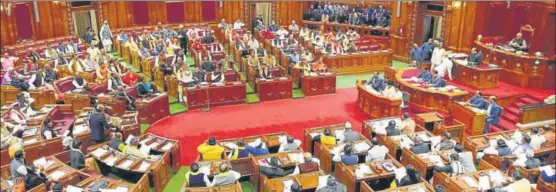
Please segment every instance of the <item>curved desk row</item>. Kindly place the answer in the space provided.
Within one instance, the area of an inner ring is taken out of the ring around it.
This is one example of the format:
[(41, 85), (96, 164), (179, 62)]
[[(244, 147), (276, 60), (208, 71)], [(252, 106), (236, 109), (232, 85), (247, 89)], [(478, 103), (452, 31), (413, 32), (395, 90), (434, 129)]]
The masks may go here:
[(384, 50), (382, 51), (363, 53), (348, 54), (342, 55), (324, 55), (323, 62), (328, 66), (328, 70), (337, 74), (342, 74), (365, 73), (385, 70), (384, 68), (392, 65), (392, 60), (393, 50)]
[(210, 103), (210, 106), (219, 106), (237, 104), (245, 103), (246, 97), (246, 87), (245, 83), (238, 81), (234, 82), (229, 82), (222, 86), (210, 85), (206, 87), (184, 88), (184, 92), (187, 96), (188, 109), (195, 109), (203, 107)]
[(403, 100), (399, 99), (392, 99), (385, 96), (379, 95), (378, 96), (376, 92), (372, 93), (365, 85), (365, 81), (357, 80), (358, 97), (356, 102), (359, 108), (373, 119), (388, 117), (395, 116), (399, 116), (400, 112), (400, 106)]
[(555, 79), (556, 69), (554, 63), (556, 62), (554, 56), (545, 57), (545, 56), (538, 57), (533, 54), (535, 53), (519, 54), (498, 49), (494, 46), (486, 45), (491, 43), (495, 45), (502, 42), (498, 37), (485, 37), (480, 40), (476, 40), (474, 43), (483, 55), (483, 64), (494, 64), (498, 65), (502, 68), (500, 76), (501, 80), (513, 85), (531, 88), (538, 88), (553, 89), (555, 86)]
[(478, 67), (473, 67), (469, 66), (462, 60), (458, 60), (454, 59), (452, 72), (456, 80), (464, 83), (473, 87), (477, 89), (492, 88), (496, 88), (497, 84), (500, 75), (501, 68), (489, 68), (482, 65)]
[(399, 70), (395, 75), (395, 81), (399, 83), (401, 90), (410, 94), (410, 100), (411, 104), (416, 106), (420, 108), (432, 111), (440, 111), (446, 113), (450, 113), (452, 109), (452, 101), (461, 101), (468, 92), (462, 90), (456, 91), (445, 91), (436, 89), (432, 89), (420, 86), (413, 83), (405, 80), (411, 76), (404, 74), (407, 70), (410, 74), (415, 72), (409, 70), (416, 70), (408, 67), (408, 69)]

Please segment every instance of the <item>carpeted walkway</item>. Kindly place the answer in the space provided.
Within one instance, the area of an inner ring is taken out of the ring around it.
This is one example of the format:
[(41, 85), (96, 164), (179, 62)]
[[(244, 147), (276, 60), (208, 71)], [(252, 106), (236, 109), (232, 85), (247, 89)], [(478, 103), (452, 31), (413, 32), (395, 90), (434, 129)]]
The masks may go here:
[(148, 132), (170, 138), (179, 140), (182, 150), (182, 165), (188, 165), (197, 158), (196, 147), (210, 136), (214, 136), (218, 139), (222, 139), (233, 138), (279, 132), (286, 132), (298, 139), (302, 139), (304, 129), (314, 127), (340, 123), (350, 120), (355, 130), (360, 130), (362, 122), (369, 118), (356, 107), (357, 90), (354, 88), (346, 88), (342, 89), (337, 89), (337, 94), (308, 97), (301, 99), (290, 99), (253, 104), (247, 104), (212, 108), (212, 112), (206, 113), (196, 109), (188, 112), (172, 116), (161, 121), (149, 128)]

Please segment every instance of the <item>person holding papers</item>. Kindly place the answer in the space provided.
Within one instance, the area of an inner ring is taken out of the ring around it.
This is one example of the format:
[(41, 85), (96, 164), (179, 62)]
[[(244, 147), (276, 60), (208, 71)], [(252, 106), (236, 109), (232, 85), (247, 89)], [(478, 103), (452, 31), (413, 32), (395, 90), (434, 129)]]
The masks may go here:
[(226, 163), (221, 163), (219, 167), (219, 172), (216, 176), (215, 174), (212, 184), (212, 186), (219, 186), (232, 184), (236, 182), (241, 176), (241, 174), (235, 171), (230, 169), (229, 165)]
[(387, 97), (391, 99), (402, 99), (403, 95), (403, 94), (400, 90), (398, 86), (394, 86), (392, 81), (390, 81), (386, 84), (388, 84), (382, 94)]
[(485, 126), (483, 130), (483, 134), (486, 134), (490, 132), (490, 128), (491, 124), (498, 124), (499, 120), (500, 117), (502, 112), (502, 108), (496, 103), (496, 98), (495, 96), (491, 96), (490, 98), (489, 96), (489, 105), (486, 112), (487, 113), (487, 117), (485, 120)]
[(481, 92), (478, 90), (471, 99), (469, 99), (467, 103), (471, 106), (477, 108), (484, 110), (486, 110), (487, 109), (489, 104), (488, 103), (487, 101), (483, 99), (483, 97), (482, 92)]
[(395, 187), (401, 187), (411, 185), (418, 183), (420, 183), (421, 176), (419, 171), (418, 171), (412, 166), (410, 165), (405, 168), (405, 172), (401, 171), (395, 171), (396, 175), (395, 176)]
[(204, 173), (200, 172), (200, 168), (198, 163), (195, 162), (191, 164), (190, 169), (185, 175), (185, 183), (186, 181), (188, 187), (211, 187), (212, 185), (210, 181), (207, 176)]
[(370, 149), (367, 153), (365, 160), (365, 162), (370, 163), (370, 162), (381, 161), (385, 159), (386, 155), (389, 151), (389, 149), (385, 146), (380, 144), (378, 140), (379, 139), (374, 138), (372, 139), (371, 140), (371, 145)]
[(461, 162), (457, 153), (453, 153), (449, 155), (450, 163), (449, 165), (441, 166), (436, 165), (433, 167), (434, 171), (439, 172), (444, 172), (450, 175), (450, 177), (459, 175), (465, 173), (464, 165)]
[(297, 150), (300, 146), (301, 145), (301, 141), (293, 138), (294, 137), (288, 136), (287, 139), (286, 143), (281, 144), (279, 148), (278, 152), (286, 152), (293, 151)]
[(252, 155), (255, 156), (260, 156), (269, 154), (269, 150), (265, 147), (263, 142), (259, 139), (257, 139), (252, 143), (248, 144), (248, 146), (244, 149)]

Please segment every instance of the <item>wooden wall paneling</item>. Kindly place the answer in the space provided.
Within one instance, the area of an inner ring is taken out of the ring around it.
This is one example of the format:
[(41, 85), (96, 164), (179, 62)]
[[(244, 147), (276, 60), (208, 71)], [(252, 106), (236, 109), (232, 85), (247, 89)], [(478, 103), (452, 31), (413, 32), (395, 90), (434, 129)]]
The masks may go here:
[(188, 22), (200, 22), (201, 20), (201, 11), (202, 7), (198, 1), (187, 1), (189, 2), (184, 2), (185, 21)]
[[(1, 13), (0, 11), (0, 20), (1, 24), (0, 31), (0, 46), (16, 44), (17, 40), (17, 28), (14, 14), (12, 11), (11, 16), (8, 16), (6, 11), (2, 11)], [(4, 10), (5, 10), (8, 4), (7, 2), (0, 2), (4, 8)]]
[(278, 2), (274, 2), (274, 6), (276, 6), (276, 18), (274, 18), (279, 25), (290, 25), (292, 20), (295, 20), (297, 24), (300, 24), (303, 16), (304, 3), (303, 2), (295, 1), (276, 1)]
[(167, 15), (166, 10), (166, 6), (164, 1), (149, 1), (148, 4), (149, 23), (150, 25), (154, 25), (158, 23), (159, 22), (163, 23), (167, 23), (167, 18), (166, 20)]
[(51, 38), (70, 35), (66, 32), (68, 32), (69, 24), (68, 26), (67, 7), (68, 6), (67, 2), (59, 1), (55, 3), (53, 2), (50, 3), (50, 7), (52, 14), (50, 17), (52, 18), (52, 22), (53, 28), (54, 30), (53, 35)]
[[(35, 22), (35, 28), (38, 29), (35, 38), (38, 39), (44, 39), (54, 37), (54, 27), (52, 19), (52, 11), (53, 11), (50, 6), (52, 2), (46, 1), (39, 1), (37, 2), (38, 6), (39, 18), (39, 22)], [(31, 2), (30, 2), (31, 6), (31, 8), (33, 3)]]

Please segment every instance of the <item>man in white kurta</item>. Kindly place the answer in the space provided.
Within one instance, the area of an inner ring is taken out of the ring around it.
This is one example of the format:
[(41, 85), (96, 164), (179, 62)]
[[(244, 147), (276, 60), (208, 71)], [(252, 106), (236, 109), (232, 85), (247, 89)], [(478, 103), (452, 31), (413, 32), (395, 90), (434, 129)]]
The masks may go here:
[(442, 46), (442, 43), (438, 44), (434, 49), (431, 58), (431, 71), (435, 70), (435, 67), (439, 66), (441, 64), (443, 55), (444, 55), (445, 50)]
[(104, 21), (104, 23), (100, 31), (100, 35), (102, 46), (103, 44), (104, 49), (111, 53), (112, 50), (112, 44), (113, 44), (111, 39), (112, 35), (110, 28), (107, 21)]

